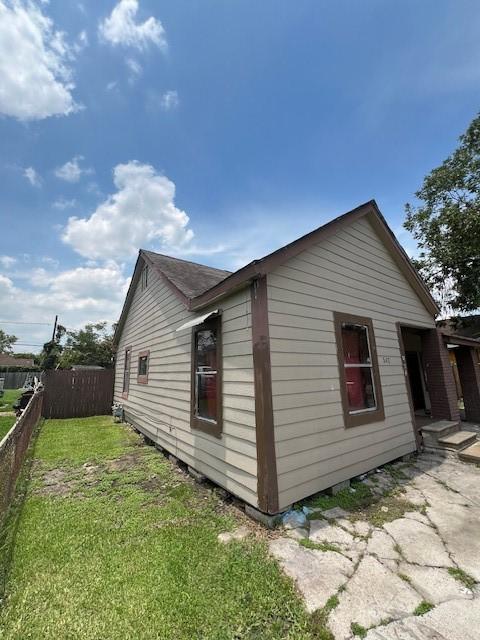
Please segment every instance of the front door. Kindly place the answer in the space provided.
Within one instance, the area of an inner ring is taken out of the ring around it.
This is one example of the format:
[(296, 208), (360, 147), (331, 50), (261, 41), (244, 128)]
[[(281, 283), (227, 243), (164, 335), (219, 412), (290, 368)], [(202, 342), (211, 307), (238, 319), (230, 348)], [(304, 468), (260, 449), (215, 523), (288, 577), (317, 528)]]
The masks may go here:
[(423, 390), (422, 378), (422, 374), (419, 359), (418, 352), (414, 351), (406, 351), (405, 353), (408, 375), (414, 409), (416, 411), (421, 411), (426, 409), (425, 398)]

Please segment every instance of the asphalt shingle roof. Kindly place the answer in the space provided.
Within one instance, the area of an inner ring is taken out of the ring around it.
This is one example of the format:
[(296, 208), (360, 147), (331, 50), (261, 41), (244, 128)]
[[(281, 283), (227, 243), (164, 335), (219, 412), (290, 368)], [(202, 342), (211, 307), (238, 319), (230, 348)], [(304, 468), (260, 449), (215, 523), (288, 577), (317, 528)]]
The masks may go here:
[(146, 255), (154, 266), (162, 273), (188, 298), (193, 298), (203, 293), (223, 280), (232, 273), (228, 271), (217, 269), (196, 263), (160, 254), (150, 251), (142, 250), (142, 253)]

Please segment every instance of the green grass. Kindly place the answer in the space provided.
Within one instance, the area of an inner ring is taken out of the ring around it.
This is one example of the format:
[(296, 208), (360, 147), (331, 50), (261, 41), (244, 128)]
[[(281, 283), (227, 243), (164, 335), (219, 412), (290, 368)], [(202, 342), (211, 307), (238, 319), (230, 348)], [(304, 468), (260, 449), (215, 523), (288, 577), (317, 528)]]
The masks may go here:
[(329, 598), (323, 608), (316, 611), (312, 614), (313, 630), (315, 640), (335, 640), (333, 634), (330, 630), (327, 625), (330, 612), (338, 606), (339, 602), (338, 596), (334, 595)]
[(324, 552), (329, 551), (337, 552), (338, 553), (342, 553), (340, 548), (336, 545), (332, 543), (326, 542), (316, 543), (306, 538), (299, 541), (300, 545), (306, 548), (314, 550), (319, 550)]
[[(350, 520), (367, 520), (375, 526), (380, 527), (385, 523), (402, 517), (405, 512), (418, 510), (418, 507), (402, 498), (398, 486), (385, 491), (383, 495), (377, 495), (365, 484), (361, 482), (352, 482), (352, 491), (348, 488), (342, 490), (334, 495), (318, 494), (305, 503), (309, 506), (326, 510), (337, 506), (350, 512)], [(321, 517), (321, 514), (313, 514), (310, 518)]]
[(424, 615), (430, 611), (434, 608), (433, 604), (426, 601), (422, 601), (416, 608), (414, 611), (414, 615), (419, 616), (420, 616)]
[(461, 569), (459, 568), (454, 568), (452, 567), (448, 569), (448, 573), (457, 580), (461, 582), (469, 589), (473, 589), (477, 583), (476, 579)]
[(351, 630), (353, 634), (353, 635), (357, 636), (361, 638), (365, 638), (367, 634), (367, 629), (361, 625), (355, 622), (351, 622)]
[(0, 609), (1, 640), (55, 639), (190, 640), (284, 640), (328, 639), (318, 632), (317, 619), (307, 614), (293, 586), (266, 552), (266, 544), (251, 536), (247, 541), (222, 545), (217, 540), (218, 533), (238, 525), (236, 512), (225, 506), (213, 492), (184, 477), (153, 448), (142, 445), (140, 438), (124, 427), (105, 417), (43, 423), (35, 448), (31, 479), (20, 515), (4, 602)]
[(16, 421), (16, 417), (14, 416), (2, 416), (0, 413), (0, 440), (3, 438), (13, 425)]
[(4, 389), (4, 395), (0, 399), (0, 412), (5, 412), (13, 410), (13, 404), (17, 398), (21, 395), (22, 389)]

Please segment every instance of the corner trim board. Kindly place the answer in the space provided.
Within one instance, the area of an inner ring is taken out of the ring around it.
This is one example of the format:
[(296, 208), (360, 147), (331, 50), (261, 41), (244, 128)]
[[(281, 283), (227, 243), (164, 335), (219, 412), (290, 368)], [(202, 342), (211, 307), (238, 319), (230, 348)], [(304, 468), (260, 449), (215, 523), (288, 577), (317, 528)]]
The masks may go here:
[(270, 348), (267, 287), (266, 276), (261, 276), (253, 281), (251, 285), (252, 337), (254, 373), (257, 459), (257, 486), (258, 502), (260, 510), (269, 514), (279, 513), (279, 498), (274, 431)]

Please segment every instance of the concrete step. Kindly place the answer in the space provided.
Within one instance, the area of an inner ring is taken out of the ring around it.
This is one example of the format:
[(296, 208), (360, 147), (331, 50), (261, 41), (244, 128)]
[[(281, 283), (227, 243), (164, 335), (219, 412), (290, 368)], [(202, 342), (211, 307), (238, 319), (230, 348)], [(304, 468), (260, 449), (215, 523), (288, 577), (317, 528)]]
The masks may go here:
[(459, 431), (457, 432), (438, 439), (438, 445), (445, 448), (458, 451), (462, 450), (476, 442), (477, 436), (476, 432), (464, 431)]
[(480, 464), (480, 442), (477, 442), (472, 445), (458, 453), (458, 457), (462, 460), (466, 462), (471, 462), (475, 463)]
[(438, 438), (443, 437), (454, 431), (459, 426), (458, 422), (442, 420), (421, 427), (422, 432), (425, 434), (430, 434)]

